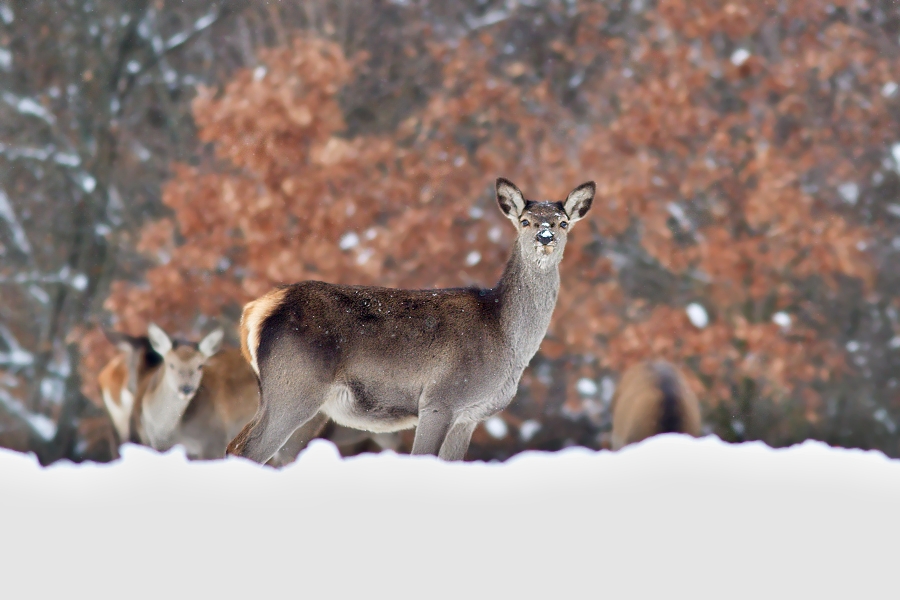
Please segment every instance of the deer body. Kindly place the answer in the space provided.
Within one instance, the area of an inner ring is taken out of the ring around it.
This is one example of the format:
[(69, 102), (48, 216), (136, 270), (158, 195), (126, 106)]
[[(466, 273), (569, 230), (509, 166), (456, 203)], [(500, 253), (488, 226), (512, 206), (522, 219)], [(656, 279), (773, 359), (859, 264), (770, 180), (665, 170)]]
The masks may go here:
[(261, 403), (254, 420), (230, 443), (228, 451), (264, 463), (296, 429), (321, 411), (340, 425), (375, 432), (390, 432), (417, 426), (413, 454), (436, 454), (445, 459), (463, 459), (476, 424), (505, 408), (515, 394), (521, 374), (538, 349), (550, 322), (560, 283), (558, 270), (569, 225), (585, 215), (595, 194), (593, 182), (576, 188), (564, 202), (528, 202), (511, 182), (502, 179), (497, 181), (497, 198), (502, 211), (516, 224), (520, 234), (498, 285), (492, 289), (468, 288), (413, 290), (335, 285), (313, 280), (279, 288), (246, 306), (242, 318), (242, 350), (260, 379)]
[(701, 423), (699, 402), (676, 367), (665, 361), (641, 362), (629, 368), (624, 374), (612, 400), (613, 423), (611, 444), (614, 451), (628, 444), (635, 443), (652, 436), (663, 433), (683, 433), (696, 437), (700, 435)]

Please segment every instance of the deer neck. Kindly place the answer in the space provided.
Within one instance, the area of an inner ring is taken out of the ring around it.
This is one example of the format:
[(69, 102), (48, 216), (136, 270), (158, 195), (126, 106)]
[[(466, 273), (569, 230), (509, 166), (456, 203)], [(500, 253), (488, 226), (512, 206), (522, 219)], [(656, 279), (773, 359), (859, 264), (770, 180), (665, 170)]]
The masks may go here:
[(167, 380), (163, 372), (160, 376), (155, 378), (151, 382), (143, 401), (141, 416), (143, 429), (151, 445), (156, 449), (164, 450), (171, 446), (175, 433), (188, 406), (194, 395), (185, 398), (180, 395)]
[(523, 369), (537, 351), (548, 329), (556, 303), (560, 284), (558, 262), (544, 266), (524, 255), (521, 245), (517, 242), (497, 287), (501, 306), (501, 324), (508, 341), (512, 346), (517, 363), (522, 363)]

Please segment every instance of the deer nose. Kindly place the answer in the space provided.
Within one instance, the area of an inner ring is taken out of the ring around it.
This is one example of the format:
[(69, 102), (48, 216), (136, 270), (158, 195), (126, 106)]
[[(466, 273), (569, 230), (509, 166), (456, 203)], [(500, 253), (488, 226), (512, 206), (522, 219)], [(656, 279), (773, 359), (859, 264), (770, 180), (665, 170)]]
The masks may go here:
[(536, 237), (539, 242), (544, 245), (549, 244), (554, 241), (554, 234), (550, 231), (546, 229), (543, 229), (538, 232)]
[(185, 395), (189, 394), (194, 391), (192, 386), (185, 385), (180, 388), (181, 393), (185, 394)]

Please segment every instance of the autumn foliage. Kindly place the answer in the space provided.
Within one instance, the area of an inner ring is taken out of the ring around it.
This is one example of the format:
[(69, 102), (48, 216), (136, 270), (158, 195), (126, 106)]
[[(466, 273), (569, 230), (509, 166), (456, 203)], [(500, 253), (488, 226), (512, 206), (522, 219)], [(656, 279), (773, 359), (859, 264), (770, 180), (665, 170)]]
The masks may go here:
[[(139, 247), (156, 263), (139, 283), (117, 282), (106, 304), (123, 330), (140, 334), (149, 321), (195, 336), (207, 317), (234, 323), (243, 304), (278, 283), (315, 279), (344, 283), (412, 287), (491, 285), (499, 277), (513, 234), (495, 206), (491, 187), (496, 176), (509, 177), (532, 198), (561, 199), (570, 188), (592, 178), (599, 188), (591, 218), (575, 227), (562, 268), (562, 288), (551, 330), (505, 419), (516, 427), (529, 418), (546, 426), (533, 445), (603, 444), (605, 390), (577, 384), (584, 378), (597, 383), (645, 357), (660, 356), (684, 366), (716, 432), (732, 439), (743, 435), (741, 400), (750, 389), (753, 401), (792, 408), (810, 428), (825, 416), (827, 389), (853, 374), (834, 312), (842, 293), (862, 302), (876, 293), (878, 270), (868, 247), (881, 226), (859, 210), (895, 136), (896, 101), (881, 90), (900, 77), (900, 62), (852, 11), (851, 3), (804, 0), (763, 7), (720, 1), (661, 0), (622, 29), (610, 25), (624, 16), (602, 4), (579, 3), (575, 16), (557, 8), (565, 24), (526, 44), (519, 34), (535, 17), (524, 8), (507, 19), (452, 39), (432, 34), (420, 40), (439, 75), (426, 98), (386, 129), (351, 127), (342, 108), (353, 81), (378, 59), (378, 47), (350, 56), (325, 36), (299, 34), (287, 46), (258, 50), (259, 67), (240, 71), (221, 89), (200, 88), (192, 106), (200, 138), (210, 149), (196, 164), (175, 164), (162, 197), (172, 217), (146, 224)], [(479, 430), (474, 447), (504, 446), (500, 456), (528, 444), (528, 440), (496, 442)], [(692, 324), (685, 309), (690, 303), (701, 306), (709, 324)], [(796, 435), (780, 428), (768, 441), (784, 443)]]

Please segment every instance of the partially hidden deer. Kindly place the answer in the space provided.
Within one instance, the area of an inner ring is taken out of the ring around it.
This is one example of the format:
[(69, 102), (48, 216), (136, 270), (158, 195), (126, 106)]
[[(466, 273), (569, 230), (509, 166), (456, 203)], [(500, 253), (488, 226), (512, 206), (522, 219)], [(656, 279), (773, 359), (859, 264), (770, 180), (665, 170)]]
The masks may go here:
[(145, 375), (140, 383), (132, 422), (138, 441), (159, 450), (166, 450), (177, 444), (183, 445), (189, 457), (206, 459), (223, 457), (227, 442), (255, 413), (259, 401), (255, 374), (249, 367), (238, 349), (221, 349), (223, 334), (221, 328), (213, 331), (197, 344), (174, 341), (158, 326), (151, 324), (148, 328), (148, 336), (153, 349), (163, 358), (163, 362), (155, 369)]
[(295, 430), (321, 412), (343, 426), (375, 432), (392, 432), (416, 426), (412, 454), (432, 454), (448, 460), (464, 459), (475, 425), (504, 409), (512, 400), (523, 371), (539, 347), (549, 325), (560, 286), (559, 268), (570, 227), (588, 213), (596, 191), (593, 181), (576, 187), (563, 202), (527, 200), (513, 183), (503, 178), (496, 181), (496, 198), (502, 213), (512, 221), (519, 233), (499, 283), (492, 289), (465, 288), (414, 290), (338, 285), (314, 281), (279, 287), (244, 307), (241, 323), (241, 348), (260, 381), (260, 407), (253, 419), (228, 446), (228, 453), (265, 463)]
[(701, 417), (698, 399), (688, 385), (680, 371), (669, 362), (658, 360), (638, 363), (626, 370), (614, 394), (611, 407), (613, 424), (611, 438), (611, 448), (615, 450), (658, 434), (667, 433), (683, 433), (696, 437), (701, 434)]
[(162, 357), (153, 350), (147, 337), (143, 336), (131, 336), (123, 333), (103, 331), (108, 340), (116, 346), (118, 352), (104, 367), (98, 375), (98, 383), (106, 410), (116, 435), (116, 446), (131, 439), (131, 422), (133, 406), (138, 384), (145, 374), (156, 368), (162, 361)]

